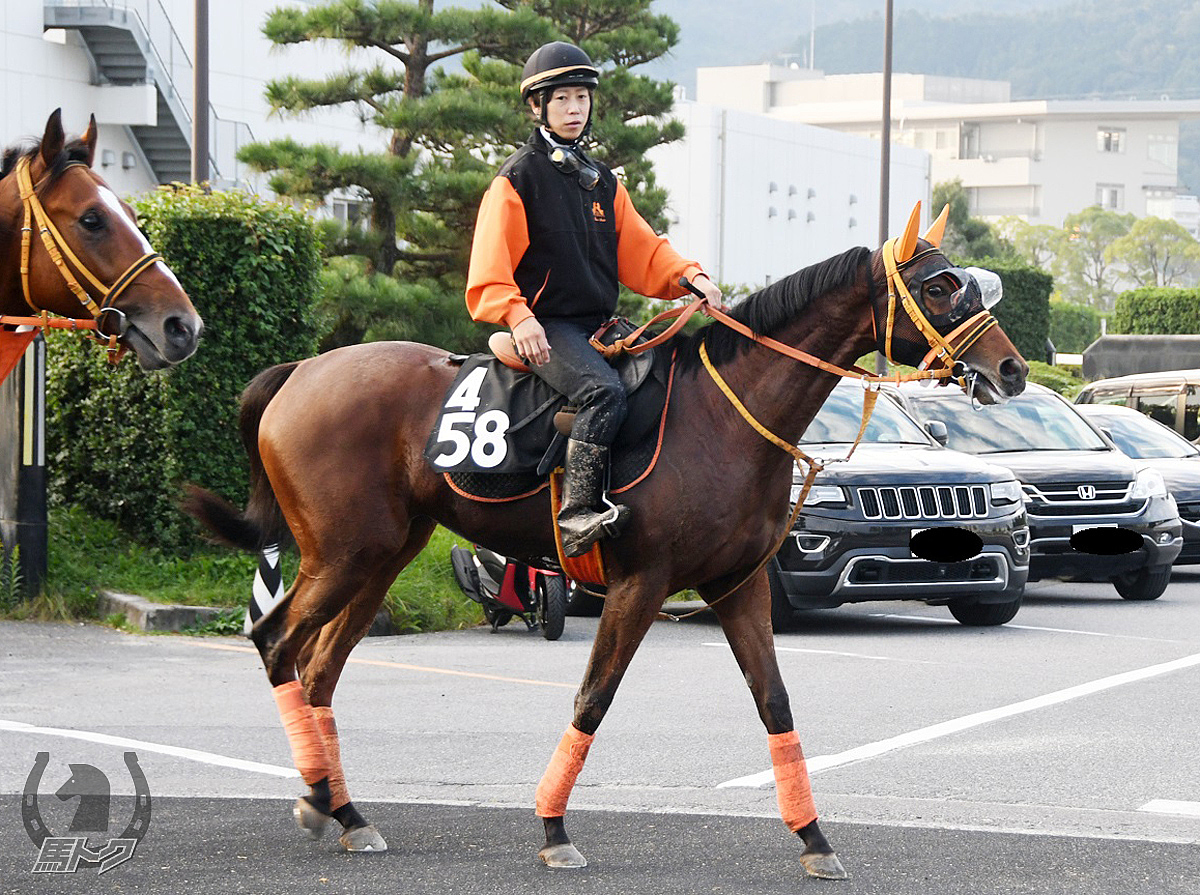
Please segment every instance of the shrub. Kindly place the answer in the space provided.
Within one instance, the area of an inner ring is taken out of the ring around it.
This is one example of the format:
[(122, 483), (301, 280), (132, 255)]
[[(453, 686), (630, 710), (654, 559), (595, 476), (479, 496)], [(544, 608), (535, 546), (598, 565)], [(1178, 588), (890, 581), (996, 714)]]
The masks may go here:
[(1058, 352), (1081, 353), (1101, 335), (1101, 315), (1098, 310), (1089, 306), (1063, 301), (1052, 301), (1050, 305), (1050, 338)]
[(1146, 287), (1125, 292), (1117, 297), (1114, 313), (1110, 319), (1109, 332), (1124, 334), (1194, 334), (1200, 331), (1200, 289), (1190, 289), (1159, 287)]
[(237, 437), (238, 396), (248, 380), (265, 367), (315, 354), (316, 340), (309, 313), (319, 289), (319, 244), (312, 221), (300, 210), (237, 192), (211, 193), (193, 187), (156, 191), (136, 202), (142, 228), (181, 282), (206, 324), (198, 354), (168, 374), (144, 374), (131, 359), (110, 369), (99, 346), (60, 334), (48, 339), (47, 438), (50, 499), (56, 505), (77, 504), (99, 517), (116, 521), (124, 531), (147, 545), (184, 551), (196, 543), (196, 529), (176, 508), (179, 485), (184, 480), (197, 482), (241, 504), (247, 495), (247, 465)]

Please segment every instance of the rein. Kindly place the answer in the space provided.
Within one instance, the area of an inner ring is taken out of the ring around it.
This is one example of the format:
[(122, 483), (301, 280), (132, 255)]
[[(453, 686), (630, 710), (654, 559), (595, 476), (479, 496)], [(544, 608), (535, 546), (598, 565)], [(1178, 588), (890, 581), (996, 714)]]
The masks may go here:
[[(30, 159), (24, 156), (17, 164), (16, 173), (24, 214), (21, 241), (21, 278), (23, 295), (27, 304), (40, 315), (33, 317), (0, 315), (0, 324), (87, 330), (94, 331), (96, 341), (107, 342), (108, 360), (115, 365), (127, 350), (117, 342), (125, 329), (124, 314), (112, 304), (140, 275), (155, 264), (162, 256), (153, 252), (143, 255), (121, 274), (111, 286), (102, 283), (74, 253), (43, 207), (30, 174)], [(64, 323), (54, 320), (32, 300), (29, 280), (32, 234), (35, 223), (44, 247), (69, 289), (92, 316), (92, 320), (68, 318)], [(116, 313), (120, 319), (117, 334), (105, 336), (100, 330), (102, 318), (106, 313)], [(99, 305), (71, 271), (73, 266), (102, 297)], [(88, 167), (81, 162), (72, 162), (67, 167)]]
[[(863, 413), (858, 433), (846, 456), (830, 462), (847, 462), (856, 450), (865, 432), (878, 397), (878, 384), (935, 379), (956, 379), (954, 367), (967, 350), (998, 322), (986, 309), (971, 317), (944, 337), (933, 326), (912, 296), (901, 275), (902, 265), (895, 261), (896, 239), (891, 239), (882, 247), (888, 290), (888, 303), (884, 347), (885, 356), (891, 361), (892, 338), (898, 294), (903, 308), (931, 348), (914, 373), (885, 376), (872, 373), (856, 365), (846, 369), (752, 330), (723, 311), (708, 306), (701, 296), (686, 307), (671, 309), (658, 315), (628, 336), (606, 346), (593, 338), (592, 345), (609, 360), (622, 353), (637, 354), (661, 344), (676, 335), (696, 312), (700, 311), (743, 336), (776, 352), (816, 368), (842, 377), (859, 379), (865, 387)], [(804, 463), (807, 467), (802, 487), (789, 518), (773, 545), (749, 574), (704, 607), (679, 616), (663, 613), (659, 616), (679, 621), (707, 610), (739, 589), (756, 576), (782, 546), (798, 517), (817, 474), (824, 469), (824, 463), (811, 457), (761, 424), (739, 399), (712, 364), (703, 341), (698, 348), (702, 364), (721, 392), (747, 423), (766, 440), (792, 456), (798, 468)], [(666, 320), (673, 320), (668, 328), (643, 342), (635, 344), (648, 328)], [(686, 277), (680, 277), (680, 285), (694, 293), (700, 295)]]

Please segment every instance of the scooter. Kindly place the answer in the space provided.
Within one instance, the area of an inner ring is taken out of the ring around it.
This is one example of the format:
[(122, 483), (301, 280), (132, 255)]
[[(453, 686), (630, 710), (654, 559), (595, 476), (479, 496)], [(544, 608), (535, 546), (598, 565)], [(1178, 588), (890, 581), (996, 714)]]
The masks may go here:
[(476, 545), (473, 551), (454, 545), (451, 549), (451, 562), (456, 581), (467, 597), (480, 604), (494, 634), (515, 616), (522, 619), (530, 631), (540, 629), (545, 640), (556, 640), (562, 634), (565, 622), (567, 595), (566, 581), (560, 573), (531, 566)]

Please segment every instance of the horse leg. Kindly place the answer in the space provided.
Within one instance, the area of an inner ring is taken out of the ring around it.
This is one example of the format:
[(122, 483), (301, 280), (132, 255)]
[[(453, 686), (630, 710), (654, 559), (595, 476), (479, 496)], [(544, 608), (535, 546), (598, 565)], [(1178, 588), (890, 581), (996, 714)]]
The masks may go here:
[[(397, 558), (374, 576), (349, 606), (311, 638), (298, 657), (298, 669), (329, 759), (330, 769), (330, 815), (340, 823), (344, 831), (339, 840), (346, 850), (352, 852), (375, 852), (387, 850), (387, 843), (375, 826), (365, 820), (351, 801), (341, 762), (339, 737), (331, 703), (341, 673), (352, 649), (366, 635), (391, 584), (400, 572), (426, 545), (435, 527), (432, 521), (426, 520), (411, 527), (407, 541)], [(321, 824), (315, 831), (318, 837), (327, 818), (307, 818), (312, 822)]]
[(789, 699), (778, 668), (770, 619), (770, 594), (766, 572), (761, 573), (724, 599), (714, 602), (712, 608), (718, 617), (736, 660), (744, 675), (766, 729), (776, 784), (777, 800), (784, 823), (803, 840), (805, 846), (799, 858), (809, 876), (826, 879), (845, 879), (848, 875), (819, 827), (806, 766), (798, 736), (794, 728)]
[(544, 820), (545, 844), (538, 856), (550, 867), (573, 868), (586, 866), (586, 860), (571, 842), (566, 832), (564, 819), (568, 800), (595, 734), (613, 698), (630, 660), (658, 613), (663, 597), (658, 591), (624, 589), (619, 596), (610, 588), (594, 642), (585, 676), (576, 695), (573, 721), (562, 737), (538, 786), (536, 794), (536, 814)]
[(313, 838), (318, 837), (333, 811), (331, 781), (333, 766), (311, 704), (297, 675), (296, 666), (303, 648), (361, 592), (380, 569), (388, 567), (390, 557), (385, 553), (370, 551), (355, 556), (353, 561), (324, 566), (315, 572), (307, 571), (302, 561), (300, 572), (281, 605), (257, 622), (250, 635), (263, 661), (292, 751), (294, 764), (311, 792), (300, 798), (293, 809), (297, 824)]

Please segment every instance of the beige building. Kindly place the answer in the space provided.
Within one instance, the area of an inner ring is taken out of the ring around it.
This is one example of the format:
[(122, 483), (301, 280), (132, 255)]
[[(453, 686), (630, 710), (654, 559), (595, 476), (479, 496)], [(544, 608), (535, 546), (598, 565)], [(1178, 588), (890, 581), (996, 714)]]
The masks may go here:
[[(1060, 226), (1066, 216), (1093, 205), (1141, 216), (1183, 215), (1182, 224), (1195, 233), (1194, 201), (1180, 200), (1178, 180), (1179, 122), (1200, 118), (1200, 100), (1115, 101), (1109, 100), (1011, 100), (1009, 83), (895, 73), (892, 84), (892, 141), (929, 152), (933, 185), (960, 178), (970, 197), (972, 215), (994, 220), (1011, 214), (1036, 224)], [(882, 111), (882, 74), (836, 75), (766, 64), (697, 70), (698, 101), (880, 139)]]

